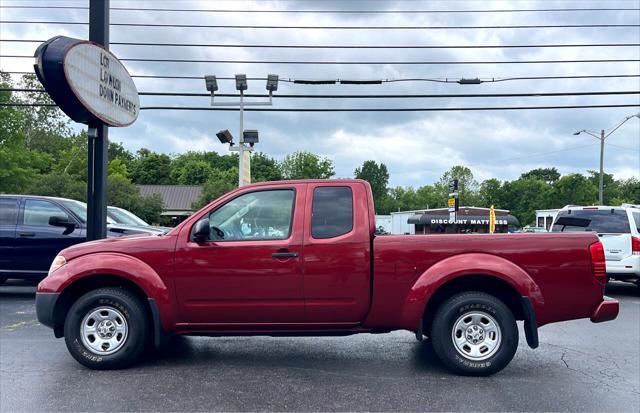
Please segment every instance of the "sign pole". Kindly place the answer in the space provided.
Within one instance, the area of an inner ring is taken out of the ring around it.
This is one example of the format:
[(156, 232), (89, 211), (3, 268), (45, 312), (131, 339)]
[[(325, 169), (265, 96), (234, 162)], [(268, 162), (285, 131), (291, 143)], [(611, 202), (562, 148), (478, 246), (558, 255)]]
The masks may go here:
[[(107, 199), (106, 200), (108, 149), (108, 126), (100, 121), (89, 122), (88, 135), (88, 164), (87, 187), (87, 241), (106, 238)], [(109, 6), (110, 0), (89, 0), (89, 40), (103, 46), (108, 50), (109, 46)]]

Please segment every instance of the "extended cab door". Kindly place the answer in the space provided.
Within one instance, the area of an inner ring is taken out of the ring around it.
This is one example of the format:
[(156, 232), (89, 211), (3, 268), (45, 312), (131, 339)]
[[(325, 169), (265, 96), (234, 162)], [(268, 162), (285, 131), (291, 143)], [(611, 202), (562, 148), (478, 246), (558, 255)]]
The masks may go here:
[(302, 232), (306, 184), (283, 184), (247, 190), (236, 195), (200, 218), (209, 220), (210, 231), (208, 240), (196, 243), (191, 235), (196, 222), (181, 232), (175, 255), (174, 278), (180, 313), (180, 322), (199, 325), (203, 328), (233, 328), (233, 324), (245, 326), (278, 323), (304, 322), (304, 308), (302, 262)]
[(307, 322), (357, 324), (364, 320), (370, 305), (371, 283), (371, 232), (369, 214), (368, 193), (363, 183), (343, 183), (310, 183), (307, 192), (307, 215), (305, 219), (304, 262), (304, 277), (306, 316)]
[[(25, 274), (46, 275), (50, 265), (56, 255), (62, 250), (70, 246), (84, 241), (86, 236), (84, 231), (74, 217), (58, 204), (48, 200), (25, 198), (22, 213), (19, 217), (16, 235), (16, 250), (15, 261), (16, 269)], [(68, 228), (50, 225), (49, 221), (53, 216), (65, 221), (76, 222), (76, 228)]]

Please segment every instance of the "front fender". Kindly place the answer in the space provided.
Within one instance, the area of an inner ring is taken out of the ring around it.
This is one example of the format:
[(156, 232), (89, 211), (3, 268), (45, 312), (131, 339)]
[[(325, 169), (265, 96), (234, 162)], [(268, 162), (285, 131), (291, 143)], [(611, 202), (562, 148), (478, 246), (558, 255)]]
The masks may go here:
[(38, 292), (53, 292), (62, 293), (67, 287), (80, 280), (95, 275), (109, 275), (123, 278), (135, 284), (142, 289), (147, 296), (156, 302), (164, 331), (172, 331), (175, 321), (170, 292), (165, 283), (153, 268), (138, 258), (124, 254), (111, 252), (89, 254), (72, 259), (42, 281), (38, 286)]
[(536, 311), (544, 306), (544, 299), (540, 289), (530, 276), (521, 268), (507, 259), (490, 254), (476, 253), (469, 253), (454, 256), (444, 259), (435, 264), (422, 273), (408, 292), (400, 321), (402, 327), (414, 332), (418, 328), (428, 302), (438, 288), (459, 277), (469, 275), (482, 275), (495, 277), (511, 285), (520, 295), (529, 297)]

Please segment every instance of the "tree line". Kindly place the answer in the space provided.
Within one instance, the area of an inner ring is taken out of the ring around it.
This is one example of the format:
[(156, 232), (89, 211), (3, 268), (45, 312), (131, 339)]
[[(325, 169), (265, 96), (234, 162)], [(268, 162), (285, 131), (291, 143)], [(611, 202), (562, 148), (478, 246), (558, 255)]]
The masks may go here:
[[(593, 170), (583, 174), (574, 173), (561, 176), (555, 168), (534, 169), (511, 181), (490, 179), (478, 183), (470, 169), (464, 166), (455, 166), (444, 173), (437, 183), (416, 187), (390, 187), (388, 170), (384, 163), (368, 160), (354, 171), (354, 177), (366, 180), (371, 184), (377, 214), (387, 214), (393, 211), (445, 207), (448, 194), (448, 181), (455, 178), (459, 180), (460, 205), (507, 208), (524, 224), (533, 223), (536, 209), (557, 208), (568, 204), (591, 205), (597, 201), (598, 175)], [(0, 193), (26, 193), (86, 200), (87, 132), (74, 132), (64, 114), (55, 107), (23, 107), (0, 107)], [(117, 142), (108, 142), (108, 203), (131, 211), (149, 222), (161, 222), (162, 201), (159, 196), (141, 197), (136, 184), (179, 185), (202, 185), (202, 196), (193, 206), (198, 208), (236, 187), (238, 179), (238, 154), (219, 154), (214, 151), (191, 151), (180, 154), (159, 153), (143, 148), (133, 153)], [(328, 179), (336, 176), (332, 160), (313, 153), (301, 151), (287, 155), (279, 161), (263, 153), (252, 153), (251, 168), (251, 182), (272, 181), (287, 179)], [(640, 203), (640, 182), (635, 178), (617, 181), (611, 174), (605, 174), (604, 204), (617, 205), (623, 202)], [(52, 103), (45, 93), (0, 91), (0, 103)], [(25, 75), (16, 86), (8, 74), (0, 72), (0, 88), (20, 87), (28, 89), (41, 87), (33, 76)]]

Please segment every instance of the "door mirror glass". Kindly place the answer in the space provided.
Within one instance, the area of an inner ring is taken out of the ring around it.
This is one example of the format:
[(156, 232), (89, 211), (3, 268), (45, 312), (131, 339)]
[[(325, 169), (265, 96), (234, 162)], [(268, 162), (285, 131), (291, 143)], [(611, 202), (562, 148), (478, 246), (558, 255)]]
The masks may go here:
[(49, 219), (49, 225), (59, 227), (64, 227), (66, 228), (62, 235), (67, 235), (73, 232), (76, 227), (76, 223), (72, 221), (67, 217), (51, 216)]
[(199, 243), (209, 240), (210, 231), (209, 218), (203, 218), (196, 223), (193, 228), (192, 233), (192, 241)]
[(62, 227), (68, 227), (70, 226), (75, 227), (75, 223), (69, 220), (68, 217), (54, 216), (50, 216), (48, 221), (49, 225), (53, 226)]

